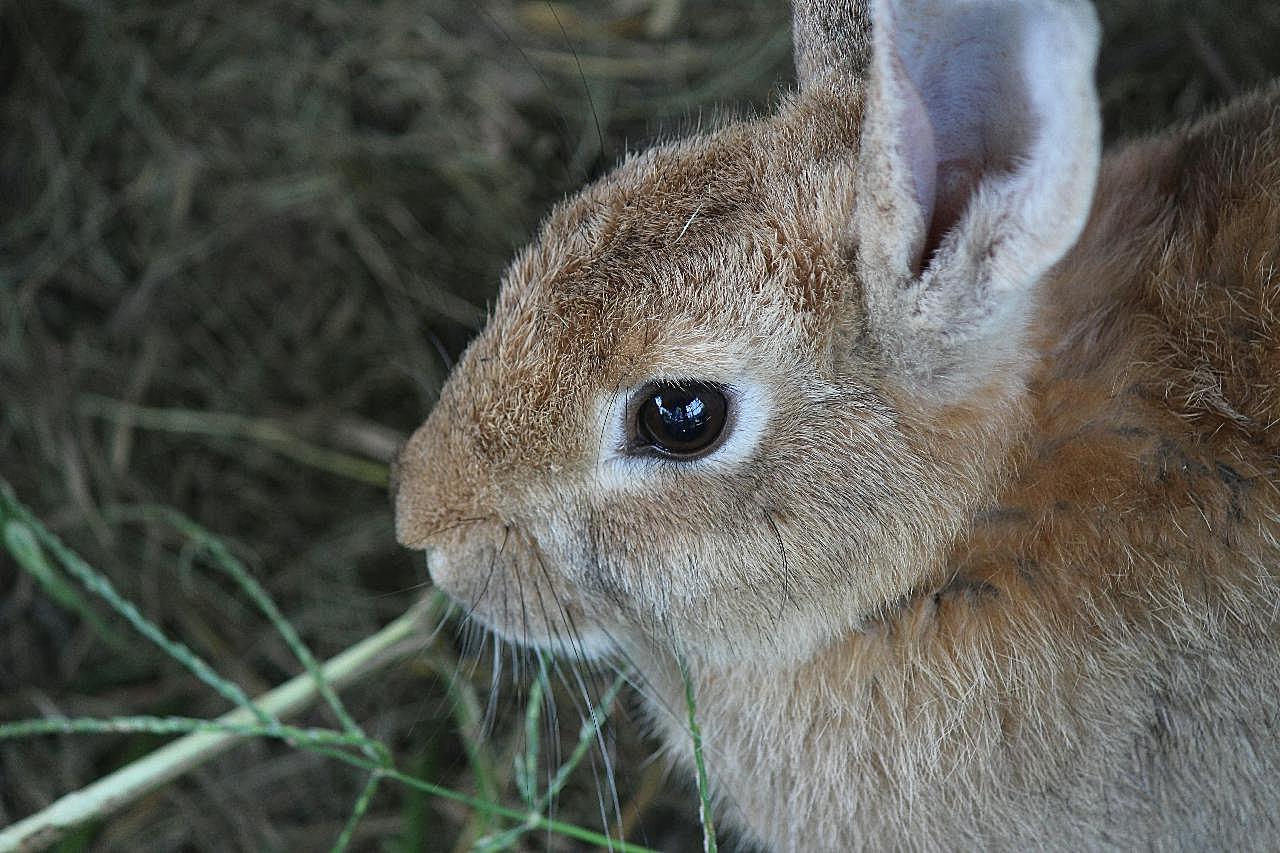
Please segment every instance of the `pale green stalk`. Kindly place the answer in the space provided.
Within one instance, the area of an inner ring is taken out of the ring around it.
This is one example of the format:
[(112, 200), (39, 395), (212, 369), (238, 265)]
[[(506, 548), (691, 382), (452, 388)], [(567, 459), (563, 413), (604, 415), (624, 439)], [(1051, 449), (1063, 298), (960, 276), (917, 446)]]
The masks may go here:
[[(0, 831), (0, 851), (32, 851), (45, 848), (80, 823), (108, 815), (237, 744), (248, 735), (287, 733), (287, 727), (277, 725), (253, 726), (258, 716), (247, 708), (239, 708), (212, 721), (211, 730), (195, 731), (79, 790), (65, 796), (43, 810)], [(336, 689), (371, 672), (418, 646), (415, 637), (424, 623), (426, 605), (414, 608), (372, 636), (327, 662), (321, 669), (322, 678)], [(271, 719), (289, 715), (309, 706), (317, 697), (316, 682), (310, 673), (303, 673), (260, 697), (253, 705)], [(367, 740), (320, 730), (293, 730), (301, 740), (317, 745), (324, 741), (333, 746), (365, 746)], [(41, 726), (48, 730), (76, 730), (64, 724), (77, 721), (40, 720), (29, 724), (8, 724), (0, 730), (15, 736), (33, 733)], [(101, 730), (111, 731), (110, 720), (88, 721), (103, 724)], [(197, 725), (206, 721), (186, 721)], [(371, 761), (371, 771), (379, 768)]]
[(701, 732), (696, 717), (696, 704), (693, 685), (685, 660), (681, 657), (679, 661), (680, 670), (684, 685), (688, 724), (693, 746), (700, 806), (700, 817), (703, 833), (703, 846), (705, 853), (717, 853), (717, 844), (710, 799), (708, 776), (705, 764)]

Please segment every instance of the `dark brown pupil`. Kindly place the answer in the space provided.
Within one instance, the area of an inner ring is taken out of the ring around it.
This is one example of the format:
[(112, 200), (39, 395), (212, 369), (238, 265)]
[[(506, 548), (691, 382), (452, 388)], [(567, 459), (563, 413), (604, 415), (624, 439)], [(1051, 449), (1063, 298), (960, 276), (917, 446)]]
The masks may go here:
[(685, 457), (693, 456), (710, 448), (720, 436), (726, 420), (727, 402), (722, 390), (711, 383), (692, 382), (688, 383), (664, 383), (653, 386), (638, 412), (637, 423), (639, 440), (665, 455)]

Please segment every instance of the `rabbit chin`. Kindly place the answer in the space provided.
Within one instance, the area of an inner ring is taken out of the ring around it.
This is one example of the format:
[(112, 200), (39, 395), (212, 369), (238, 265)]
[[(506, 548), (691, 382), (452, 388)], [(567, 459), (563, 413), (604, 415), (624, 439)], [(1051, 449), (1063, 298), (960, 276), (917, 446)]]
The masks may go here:
[(610, 634), (587, 618), (581, 605), (562, 592), (547, 587), (555, 582), (551, 573), (542, 571), (537, 557), (521, 546), (512, 544), (517, 534), (501, 533), (497, 536), (498, 546), (461, 551), (450, 548), (430, 547), (426, 550), (427, 565), (433, 584), (448, 595), (469, 620), (476, 622), (503, 640), (522, 647), (547, 650), (559, 655), (581, 660), (598, 660), (617, 650), (617, 645)]

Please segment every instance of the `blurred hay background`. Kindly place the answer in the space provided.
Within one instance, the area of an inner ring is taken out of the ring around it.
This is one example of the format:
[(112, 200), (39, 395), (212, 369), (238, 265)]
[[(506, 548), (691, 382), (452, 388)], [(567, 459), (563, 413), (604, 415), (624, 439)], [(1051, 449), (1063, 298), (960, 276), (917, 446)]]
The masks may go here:
[[(221, 536), (251, 565), (318, 653), (330, 656), (404, 611), (426, 580), (418, 559), (397, 549), (377, 468), (331, 471), (280, 452), (280, 436), (381, 461), (426, 414), (451, 362), (482, 322), (503, 265), (553, 201), (657, 134), (696, 124), (700, 115), (762, 107), (791, 75), (785, 4), (760, 0), (622, 0), (542, 3), (507, 0), (136, 0), (0, 0), (0, 476), (144, 610), (256, 693), (296, 672), (279, 640), (226, 583), (189, 565), (182, 541), (162, 527), (120, 522), (112, 507), (142, 502), (175, 506)], [(81, 834), (65, 849), (312, 850), (332, 844), (361, 781), (346, 769), (275, 745), (252, 743)], [(1280, 73), (1280, 4), (1264, 0), (1190, 3), (1105, 0), (1100, 7), (1107, 35), (1100, 71), (1109, 137), (1133, 135), (1191, 115)], [(225, 709), (160, 653), (138, 640), (122, 655), (103, 642), (101, 632), (53, 602), (0, 551), (0, 721), (50, 714), (215, 714)], [(396, 751), (401, 764), (444, 784), (472, 791), (462, 730), (440, 675), (458, 667), (451, 642), (352, 691), (353, 713)], [(0, 743), (0, 826), (23, 816), (157, 745), (154, 738), (48, 738)], [(610, 746), (631, 839), (672, 850), (694, 849), (695, 796), (663, 781), (632, 724), (622, 721)], [(475, 837), (466, 811), (386, 786), (362, 826), (356, 849), (463, 850)], [(499, 767), (518, 738), (520, 691), (505, 675), (486, 747)], [(559, 817), (600, 827), (600, 802), (591, 772), (562, 798)], [(535, 835), (530, 849), (576, 849), (571, 842)], [(484, 684), (488, 664), (464, 656), (463, 669)], [(119, 404), (189, 412), (147, 415)]]

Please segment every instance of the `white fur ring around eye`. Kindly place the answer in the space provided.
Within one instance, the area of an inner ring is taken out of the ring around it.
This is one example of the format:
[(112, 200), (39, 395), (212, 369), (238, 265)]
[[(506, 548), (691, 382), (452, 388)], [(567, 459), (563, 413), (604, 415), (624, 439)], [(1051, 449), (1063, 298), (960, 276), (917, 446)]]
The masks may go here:
[(600, 438), (597, 473), (608, 487), (624, 488), (648, 476), (728, 470), (750, 459), (758, 446), (770, 415), (770, 399), (766, 388), (752, 381), (712, 382), (683, 378), (656, 380), (607, 396), (598, 407), (598, 434)]

